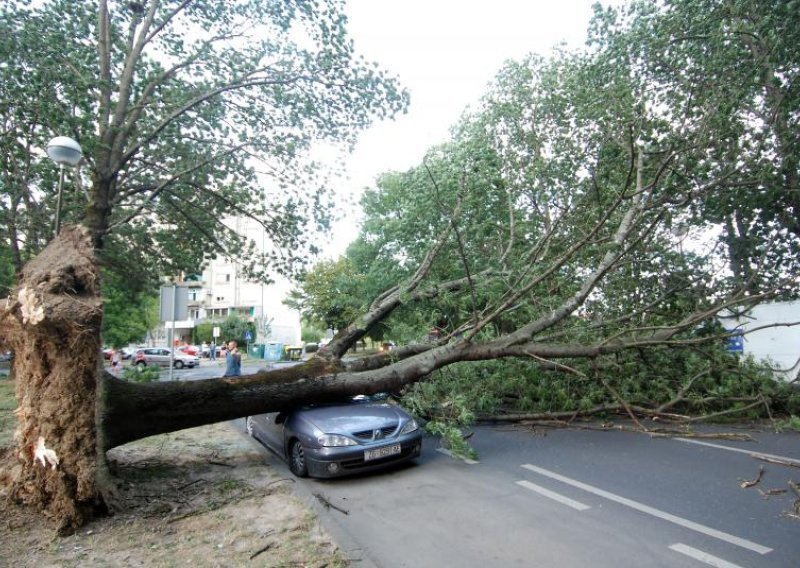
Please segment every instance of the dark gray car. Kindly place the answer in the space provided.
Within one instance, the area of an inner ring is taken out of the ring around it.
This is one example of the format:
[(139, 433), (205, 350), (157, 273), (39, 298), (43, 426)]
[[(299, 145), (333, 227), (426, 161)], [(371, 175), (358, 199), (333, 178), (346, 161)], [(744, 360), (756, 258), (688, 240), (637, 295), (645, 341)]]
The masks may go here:
[(310, 476), (324, 478), (335, 477), (382, 468), (418, 457), (421, 451), (422, 433), (416, 422), (405, 410), (384, 400), (371, 397), (357, 397), (344, 403), (302, 407), (288, 412), (262, 414), (246, 418), (247, 432), (286, 461), (294, 474), (300, 477)]

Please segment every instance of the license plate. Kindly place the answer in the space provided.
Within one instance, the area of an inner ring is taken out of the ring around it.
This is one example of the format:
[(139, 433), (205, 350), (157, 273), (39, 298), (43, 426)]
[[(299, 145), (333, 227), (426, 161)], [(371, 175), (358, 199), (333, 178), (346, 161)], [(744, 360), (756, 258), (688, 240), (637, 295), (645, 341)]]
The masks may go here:
[(364, 460), (369, 461), (382, 458), (389, 456), (396, 455), (401, 453), (401, 447), (399, 443), (394, 445), (368, 450), (365, 450), (364, 455)]

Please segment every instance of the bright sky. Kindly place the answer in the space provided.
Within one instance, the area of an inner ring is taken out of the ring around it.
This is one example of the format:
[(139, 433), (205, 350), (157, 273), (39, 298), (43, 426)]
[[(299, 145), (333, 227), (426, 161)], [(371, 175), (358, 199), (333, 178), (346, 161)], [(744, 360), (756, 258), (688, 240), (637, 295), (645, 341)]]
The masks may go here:
[[(478, 101), (501, 66), (507, 59), (518, 59), (529, 53), (548, 54), (553, 46), (564, 41), (569, 47), (579, 47), (584, 43), (593, 0), (346, 0), (350, 33), (357, 51), (398, 77), (412, 95), (409, 111), (392, 122), (379, 123), (363, 134), (354, 154), (349, 159), (350, 186), (359, 190), (368, 185), (381, 173), (390, 170), (402, 171), (419, 164), (426, 150), (448, 138), (449, 128), (456, 123), (466, 107)], [(340, 255), (357, 234), (352, 218), (336, 228), (335, 245), (329, 254)]]

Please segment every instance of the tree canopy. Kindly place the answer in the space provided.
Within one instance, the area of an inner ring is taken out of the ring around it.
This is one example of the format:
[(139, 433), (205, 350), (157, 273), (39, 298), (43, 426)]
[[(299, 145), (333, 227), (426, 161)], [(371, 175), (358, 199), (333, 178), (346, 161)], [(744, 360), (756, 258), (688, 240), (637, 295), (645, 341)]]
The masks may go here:
[[(798, 236), (794, 228), (798, 145), (795, 100), (800, 61), (791, 41), (797, 17), (784, 3), (769, 8), (761, 2), (711, 2), (675, 1), (661, 7), (641, 1), (619, 10), (597, 9), (590, 31), (589, 49), (578, 53), (557, 52), (551, 57), (533, 56), (506, 64), (480, 105), (454, 128), (452, 142), (430, 150), (423, 164), (407, 172), (384, 175), (362, 201), (365, 219), (359, 241), (347, 253), (353, 266), (351, 296), (362, 299), (412, 275), (445, 230), (452, 236), (438, 252), (425, 278), (434, 283), (462, 278), (462, 294), (440, 294), (417, 307), (417, 337), (431, 326), (443, 325), (454, 333), (494, 335), (518, 326), (563, 309), (552, 321), (585, 337), (585, 322), (593, 322), (593, 332), (619, 339), (634, 329), (655, 329), (692, 313), (710, 313), (732, 298), (795, 297)], [(564, 329), (553, 337), (563, 338), (573, 334)], [(311, 287), (306, 292), (324, 301)]]
[[(241, 1), (226, 3), (160, 1), (79, 3), (55, 0), (42, 3), (10, 2), (0, 14), (0, 68), (3, 162), (2, 202), (3, 232), (17, 270), (51, 238), (57, 170), (43, 153), (48, 140), (55, 135), (70, 135), (82, 145), (86, 163), (68, 178), (63, 217), (68, 222), (85, 222), (103, 244), (105, 262), (137, 281), (148, 275), (176, 275), (220, 254), (232, 254), (255, 276), (266, 278), (269, 270), (291, 271), (315, 250), (308, 234), (329, 223), (335, 200), (327, 184), (335, 169), (313, 161), (310, 151), (316, 143), (351, 144), (360, 128), (403, 109), (408, 99), (395, 80), (353, 52), (340, 2), (281, 2)], [(264, 257), (225, 220), (233, 216), (253, 217), (266, 228), (272, 246)]]

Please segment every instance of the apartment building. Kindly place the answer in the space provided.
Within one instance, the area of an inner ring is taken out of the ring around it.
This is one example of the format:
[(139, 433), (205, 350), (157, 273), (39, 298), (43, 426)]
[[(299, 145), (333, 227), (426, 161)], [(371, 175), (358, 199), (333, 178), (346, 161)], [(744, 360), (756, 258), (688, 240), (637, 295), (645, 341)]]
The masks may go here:
[[(300, 344), (301, 338), (300, 313), (285, 306), (282, 302), (288, 295), (292, 287), (288, 280), (279, 276), (275, 277), (275, 283), (267, 285), (247, 280), (235, 259), (220, 256), (207, 265), (198, 279), (190, 276), (181, 285), (188, 287), (188, 320), (175, 321), (175, 338), (191, 341), (192, 329), (198, 324), (211, 321), (220, 321), (233, 314), (256, 324), (257, 334), (253, 339), (254, 343), (276, 342), (291, 345)], [(250, 218), (234, 218), (229, 221), (235, 230), (262, 247), (267, 244), (263, 228)], [(173, 322), (166, 322), (160, 331), (166, 339)]]

